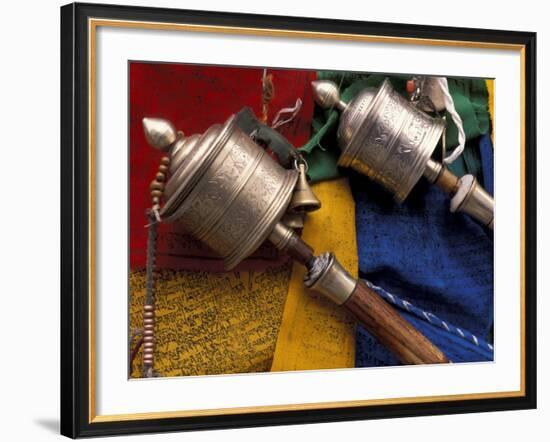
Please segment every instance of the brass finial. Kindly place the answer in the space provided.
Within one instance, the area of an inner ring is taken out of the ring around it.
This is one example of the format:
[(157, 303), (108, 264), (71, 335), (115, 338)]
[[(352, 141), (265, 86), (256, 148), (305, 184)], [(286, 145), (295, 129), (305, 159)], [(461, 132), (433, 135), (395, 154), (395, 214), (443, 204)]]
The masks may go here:
[(175, 128), (171, 122), (167, 120), (159, 118), (143, 118), (142, 121), (146, 138), (149, 144), (153, 147), (162, 151), (168, 151), (169, 147), (173, 144), (177, 137), (177, 133)]
[(317, 80), (312, 82), (313, 95), (315, 100), (317, 104), (323, 108), (327, 109), (335, 107), (341, 111), (343, 111), (347, 106), (345, 102), (341, 101), (339, 92), (338, 87), (334, 82), (327, 80)]

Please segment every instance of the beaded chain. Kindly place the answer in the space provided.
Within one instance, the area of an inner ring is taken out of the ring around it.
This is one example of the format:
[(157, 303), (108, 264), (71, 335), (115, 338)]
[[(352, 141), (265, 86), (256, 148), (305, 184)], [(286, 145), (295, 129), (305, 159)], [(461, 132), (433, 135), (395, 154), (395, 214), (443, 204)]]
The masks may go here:
[(146, 270), (146, 295), (143, 307), (143, 351), (142, 355), (143, 369), (143, 373), (145, 377), (152, 377), (155, 375), (153, 370), (155, 343), (155, 302), (154, 279), (156, 248), (158, 222), (160, 222), (160, 217), (159, 213), (161, 200), (164, 192), (166, 179), (170, 163), (170, 159), (167, 155), (161, 158), (158, 171), (150, 185), (150, 194), (152, 198), (152, 207), (147, 215), (149, 220), (148, 227), (147, 255)]

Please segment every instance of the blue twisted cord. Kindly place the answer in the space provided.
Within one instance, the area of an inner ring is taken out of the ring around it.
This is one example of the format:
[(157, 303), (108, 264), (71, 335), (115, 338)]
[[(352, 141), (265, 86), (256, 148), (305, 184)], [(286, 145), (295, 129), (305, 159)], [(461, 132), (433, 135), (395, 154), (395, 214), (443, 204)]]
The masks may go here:
[(430, 312), (425, 311), (406, 301), (388, 292), (382, 288), (373, 284), (367, 280), (362, 280), (367, 286), (375, 291), (384, 299), (393, 305), (414, 315), (423, 320), (427, 320), (431, 324), (440, 328), (444, 329), (448, 332), (469, 341), (479, 347), (484, 348), (492, 352), (494, 349), (492, 345), (486, 341), (467, 331), (447, 322)]

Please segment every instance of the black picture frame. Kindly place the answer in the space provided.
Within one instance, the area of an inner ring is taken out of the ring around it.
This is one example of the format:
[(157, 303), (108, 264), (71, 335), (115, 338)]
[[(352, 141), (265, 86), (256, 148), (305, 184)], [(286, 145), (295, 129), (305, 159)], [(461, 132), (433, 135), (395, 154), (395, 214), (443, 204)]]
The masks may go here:
[[(61, 433), (71, 438), (123, 434), (245, 427), (462, 413), (536, 408), (536, 125), (536, 33), (526, 32), (335, 20), (183, 10), (174, 9), (74, 3), (61, 7)], [(525, 317), (524, 368), (524, 396), (402, 404), (311, 410), (278, 411), (223, 415), (95, 422), (90, 419), (89, 334), (89, 246), (87, 233), (90, 225), (88, 204), (90, 188), (88, 179), (89, 153), (87, 149), (89, 137), (88, 52), (88, 21), (91, 17), (112, 19), (274, 29), (432, 39), (522, 45), (524, 52), (525, 111), (524, 230), (525, 245), (524, 264)]]

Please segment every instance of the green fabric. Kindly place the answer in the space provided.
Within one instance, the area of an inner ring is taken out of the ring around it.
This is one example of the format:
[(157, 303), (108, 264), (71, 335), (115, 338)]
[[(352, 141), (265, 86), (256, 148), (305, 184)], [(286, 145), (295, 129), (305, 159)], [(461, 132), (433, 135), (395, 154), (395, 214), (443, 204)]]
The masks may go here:
[(448, 166), (449, 170), (459, 177), (468, 173), (474, 175), (479, 182), (483, 182), (483, 179), (481, 163), (481, 158), (479, 150), (479, 139), (476, 137), (467, 141), (463, 153), (455, 161)]
[[(482, 175), (481, 158), (477, 138), (489, 132), (490, 128), (490, 115), (488, 105), (488, 92), (485, 80), (475, 79), (458, 79), (448, 78), (449, 90), (453, 98), (455, 108), (461, 117), (467, 141), (462, 155), (449, 165), (449, 169), (458, 176), (462, 176), (467, 173), (473, 174), (481, 183)], [(452, 151), (458, 144), (458, 131), (450, 115), (446, 112), (448, 126), (446, 131), (447, 143)]]
[[(455, 108), (461, 117), (467, 141), (489, 132), (490, 127), (490, 116), (488, 106), (488, 90), (484, 79), (458, 79), (448, 78), (449, 89), (455, 105)], [(448, 146), (455, 148), (458, 144), (458, 131), (448, 112), (446, 112), (447, 121), (449, 122), (446, 134)]]
[[(336, 135), (339, 119), (339, 112), (335, 110), (325, 110), (316, 106), (312, 126), (313, 134), (310, 140), (298, 150), (305, 156), (309, 166), (308, 175), (312, 182), (334, 178), (339, 176), (337, 160), (340, 153), (337, 144)], [(472, 79), (458, 79), (448, 78), (449, 89), (455, 103), (455, 107), (462, 119), (467, 141), (489, 132), (490, 126), (490, 116), (488, 110), (488, 94), (486, 85), (484, 80)], [(388, 77), (394, 89), (405, 94), (406, 81), (411, 77), (407, 75), (398, 75), (388, 76), (380, 74), (346, 73), (335, 71), (320, 71), (316, 74), (319, 80), (332, 80), (338, 85), (341, 92), (341, 99), (347, 103), (366, 87), (379, 87), (383, 80)], [(477, 143), (467, 143), (463, 155), (450, 166), (451, 170), (460, 176), (466, 173), (472, 173), (477, 176), (481, 169)], [(447, 115), (448, 128), (446, 133), (447, 149), (451, 152), (458, 144), (458, 134), (457, 129), (449, 115)]]

